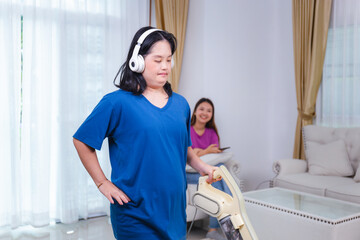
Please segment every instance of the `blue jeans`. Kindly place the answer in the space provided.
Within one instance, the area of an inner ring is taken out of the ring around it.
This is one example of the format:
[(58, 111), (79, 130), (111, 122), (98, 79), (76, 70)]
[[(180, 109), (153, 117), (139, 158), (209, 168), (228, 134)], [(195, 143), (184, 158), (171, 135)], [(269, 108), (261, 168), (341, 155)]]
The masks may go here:
[[(230, 189), (228, 187), (224, 180), (222, 180), (212, 183), (212, 186), (230, 195), (231, 195)], [(198, 184), (199, 177), (202, 176), (198, 173), (186, 173), (187, 181), (188, 184)], [(213, 217), (210, 216), (209, 221), (209, 228), (219, 228), (220, 226), (217, 220), (217, 218)], [(220, 166), (224, 164), (219, 164), (215, 166)]]

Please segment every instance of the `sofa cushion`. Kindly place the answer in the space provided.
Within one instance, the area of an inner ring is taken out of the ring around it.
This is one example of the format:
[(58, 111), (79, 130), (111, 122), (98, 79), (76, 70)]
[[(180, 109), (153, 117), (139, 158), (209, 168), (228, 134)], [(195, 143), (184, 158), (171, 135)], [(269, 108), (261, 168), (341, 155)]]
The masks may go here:
[(354, 172), (349, 159), (344, 140), (340, 139), (329, 143), (322, 144), (317, 142), (309, 141), (306, 142), (306, 156), (308, 163), (309, 173), (315, 175), (338, 176), (353, 176)]
[(300, 174), (278, 175), (274, 180), (274, 186), (279, 187), (310, 193), (322, 196), (325, 196), (325, 190), (332, 186), (337, 186), (350, 185), (354, 184), (354, 180), (352, 178), (333, 176), (326, 176), (312, 175), (308, 173), (298, 173)]
[(306, 145), (307, 141), (311, 141), (321, 143), (323, 144), (332, 142), (341, 139), (343, 139), (345, 142), (349, 158), (352, 165), (354, 172), (358, 169), (360, 161), (360, 127), (348, 128), (337, 128), (325, 127), (314, 125), (308, 125), (303, 128), (303, 132), (305, 151), (306, 149)]
[(360, 204), (360, 183), (355, 183), (351, 184), (334, 186), (333, 186), (326, 189), (325, 196), (338, 199), (341, 200), (353, 202), (359, 204)]

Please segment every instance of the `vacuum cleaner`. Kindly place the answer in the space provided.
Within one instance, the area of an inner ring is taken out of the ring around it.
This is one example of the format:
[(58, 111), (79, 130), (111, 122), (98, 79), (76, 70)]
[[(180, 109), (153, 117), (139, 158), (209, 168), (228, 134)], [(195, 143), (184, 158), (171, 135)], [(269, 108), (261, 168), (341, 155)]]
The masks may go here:
[(228, 240), (258, 240), (255, 232), (250, 222), (246, 213), (244, 200), (241, 192), (238, 186), (226, 167), (222, 165), (216, 170), (215, 170), (213, 175), (214, 179), (222, 178), (230, 189), (232, 196), (222, 191), (215, 188), (210, 184), (206, 182), (207, 176), (203, 176), (199, 178), (198, 187), (197, 191), (193, 196), (193, 202), (194, 206), (211, 216), (216, 217), (225, 235)]

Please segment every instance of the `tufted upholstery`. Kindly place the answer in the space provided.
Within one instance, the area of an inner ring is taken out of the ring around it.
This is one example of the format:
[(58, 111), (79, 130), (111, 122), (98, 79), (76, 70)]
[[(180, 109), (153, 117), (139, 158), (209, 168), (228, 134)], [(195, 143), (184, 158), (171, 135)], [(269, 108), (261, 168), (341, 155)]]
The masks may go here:
[(355, 173), (359, 165), (360, 159), (360, 128), (336, 128), (324, 127), (312, 125), (308, 125), (303, 128), (303, 133), (305, 149), (306, 149), (306, 142), (311, 141), (323, 144), (329, 143), (341, 139), (345, 141), (346, 146), (349, 158)]
[(342, 139), (345, 143), (350, 162), (356, 176), (338, 176), (316, 175), (310, 174), (308, 170), (308, 162), (300, 159), (283, 159), (275, 161), (273, 165), (273, 169), (276, 174), (276, 176), (273, 181), (274, 186), (305, 192), (352, 202), (360, 204), (360, 128), (334, 128), (311, 125), (303, 127), (303, 132), (305, 153), (307, 149), (306, 143), (313, 142), (320, 144), (328, 144)]

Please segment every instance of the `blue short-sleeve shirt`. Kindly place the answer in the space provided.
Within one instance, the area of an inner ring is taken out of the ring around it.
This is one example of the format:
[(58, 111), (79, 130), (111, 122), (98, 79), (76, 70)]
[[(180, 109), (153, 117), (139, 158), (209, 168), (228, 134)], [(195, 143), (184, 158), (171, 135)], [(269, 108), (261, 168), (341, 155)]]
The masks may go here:
[(186, 176), (185, 167), (187, 159), (187, 148), (191, 146), (190, 133), (190, 109), (186, 100), (181, 96), (175, 93), (169, 98), (167, 103), (162, 109), (153, 105), (142, 95), (138, 96), (126, 91), (119, 90), (106, 95), (99, 103), (73, 136), (91, 147), (100, 150), (104, 139), (108, 137), (109, 145), (110, 161), (112, 166), (111, 181), (130, 198), (131, 202), (123, 205), (111, 204), (111, 217), (114, 234), (117, 239), (185, 239), (186, 231)]

